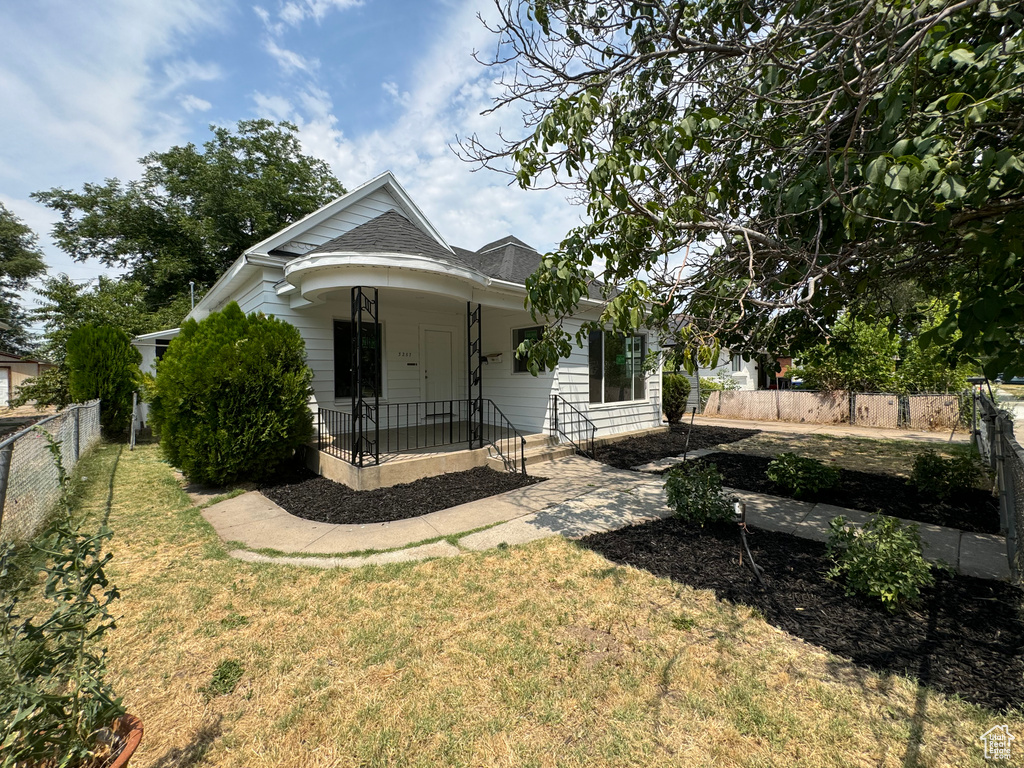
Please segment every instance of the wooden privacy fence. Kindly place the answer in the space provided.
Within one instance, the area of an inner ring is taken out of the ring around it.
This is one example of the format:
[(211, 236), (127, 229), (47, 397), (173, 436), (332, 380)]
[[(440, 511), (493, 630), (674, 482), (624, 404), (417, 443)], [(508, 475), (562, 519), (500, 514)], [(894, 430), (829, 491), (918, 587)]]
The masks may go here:
[(766, 391), (712, 391), (703, 412), (706, 416), (759, 421), (776, 421), (796, 423), (837, 424), (843, 423), (884, 428), (899, 428), (921, 430), (967, 430), (970, 411), (970, 394), (929, 393), (908, 395), (889, 393), (865, 393), (770, 390)]

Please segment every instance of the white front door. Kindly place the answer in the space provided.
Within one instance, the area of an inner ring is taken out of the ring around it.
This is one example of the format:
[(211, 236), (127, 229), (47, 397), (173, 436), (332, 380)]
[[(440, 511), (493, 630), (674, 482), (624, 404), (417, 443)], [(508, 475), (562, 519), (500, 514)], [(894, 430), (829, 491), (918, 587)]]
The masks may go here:
[(424, 329), (424, 365), (425, 393), (427, 401), (449, 400), (453, 397), (452, 348), (452, 331)]

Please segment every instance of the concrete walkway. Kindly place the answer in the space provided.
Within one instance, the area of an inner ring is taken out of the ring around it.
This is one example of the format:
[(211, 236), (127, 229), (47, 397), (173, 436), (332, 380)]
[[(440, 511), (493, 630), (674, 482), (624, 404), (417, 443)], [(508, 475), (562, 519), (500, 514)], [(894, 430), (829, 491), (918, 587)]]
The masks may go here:
[[(714, 426), (775, 432), (802, 434), (811, 434), (872, 439), (903, 440), (937, 443), (968, 443), (970, 438), (969, 432), (957, 432), (943, 431), (919, 431), (900, 429), (890, 429), (842, 424), (826, 424), (744, 420), (697, 416), (693, 423), (700, 425)], [(689, 417), (683, 420), (689, 424)]]
[[(662, 477), (639, 472), (619, 470), (575, 455), (538, 465), (535, 473), (550, 478), (545, 482), (420, 517), (388, 523), (361, 525), (331, 525), (297, 518), (255, 491), (209, 506), (202, 512), (224, 541), (245, 546), (231, 551), (231, 556), (251, 562), (268, 562), (320, 567), (355, 567), (451, 556), (560, 535), (572, 539), (669, 516)], [(729, 489), (726, 493), (745, 501), (750, 525), (819, 540), (827, 540), (829, 520), (841, 514), (854, 523), (863, 523), (870, 517), (864, 512)], [(964, 533), (955, 529), (919, 524), (926, 558), (944, 561), (962, 574), (1005, 580), (1009, 575), (1004, 538), (998, 536)], [(255, 550), (272, 550), (289, 555), (270, 555)]]

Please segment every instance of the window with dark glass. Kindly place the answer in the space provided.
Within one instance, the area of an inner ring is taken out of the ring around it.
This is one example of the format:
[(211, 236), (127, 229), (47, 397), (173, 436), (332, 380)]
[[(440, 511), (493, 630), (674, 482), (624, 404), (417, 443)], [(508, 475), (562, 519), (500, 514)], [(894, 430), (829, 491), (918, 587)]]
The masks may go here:
[(162, 359), (168, 348), (171, 340), (167, 339), (155, 339), (155, 353), (157, 360)]
[(645, 379), (643, 367), (646, 354), (646, 335), (625, 335), (599, 331), (592, 331), (589, 340), (589, 390), (591, 403), (612, 403), (643, 399), (645, 395)]
[(516, 329), (513, 330), (513, 372), (519, 373), (529, 372), (529, 367), (525, 358), (521, 359), (516, 351), (522, 343), (528, 340), (537, 341), (542, 337), (544, 328), (541, 326), (532, 327)]
[[(354, 384), (356, 377), (356, 371), (354, 365), (353, 349), (355, 342), (355, 325), (350, 321), (335, 320), (334, 325), (334, 345), (335, 397), (339, 399), (351, 398), (354, 393)], [(379, 323), (363, 323), (362, 349), (360, 351), (363, 391), (363, 397), (382, 396), (382, 342), (381, 327)]]
[(741, 372), (743, 369), (743, 361), (742, 356), (737, 354), (733, 354), (731, 358), (731, 372)]

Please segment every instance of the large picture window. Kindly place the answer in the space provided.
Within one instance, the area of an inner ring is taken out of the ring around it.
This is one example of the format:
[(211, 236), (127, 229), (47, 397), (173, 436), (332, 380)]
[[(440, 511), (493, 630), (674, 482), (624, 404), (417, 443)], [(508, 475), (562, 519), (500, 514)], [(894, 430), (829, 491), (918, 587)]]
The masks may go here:
[[(335, 398), (344, 399), (353, 397), (356, 372), (353, 366), (353, 346), (355, 342), (355, 328), (353, 322), (336, 320), (334, 324), (334, 346)], [(379, 323), (364, 323), (361, 359), (364, 397), (382, 396), (382, 342), (381, 327)]]
[(526, 360), (519, 357), (516, 353), (516, 351), (522, 343), (528, 340), (536, 341), (540, 339), (544, 330), (542, 326), (523, 328), (513, 330), (513, 373), (525, 373), (530, 371)]
[(647, 350), (646, 335), (625, 335), (593, 330), (589, 338), (589, 390), (591, 403), (610, 403), (644, 399), (646, 395), (643, 366)]

